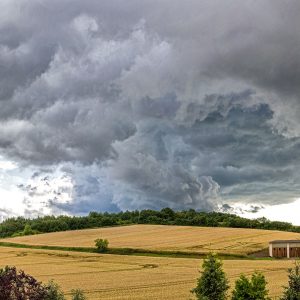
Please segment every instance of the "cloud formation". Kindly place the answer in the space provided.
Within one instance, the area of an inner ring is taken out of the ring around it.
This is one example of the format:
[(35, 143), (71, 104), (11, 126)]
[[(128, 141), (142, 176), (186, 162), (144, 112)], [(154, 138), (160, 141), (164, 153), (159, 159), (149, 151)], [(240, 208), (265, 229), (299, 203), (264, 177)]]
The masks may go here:
[[(83, 213), (95, 209), (108, 210), (171, 207), (177, 209), (191, 208), (210, 210), (225, 202), (257, 203), (270, 205), (289, 202), (299, 196), (300, 118), (300, 40), (298, 11), (300, 7), (299, 1), (268, 0), (257, 2), (224, 1), (134, 0), (127, 2), (116, 0), (59, 1), (21, 0), (5, 0), (0, 5), (0, 153), (20, 166), (42, 176), (45, 169), (55, 177), (67, 176), (68, 198), (52, 197), (62, 183), (53, 184), (53, 190), (41, 190), (46, 196), (45, 206), (55, 212)], [(28, 199), (38, 199), (37, 193), (41, 185), (33, 187), (24, 182), (22, 188)], [(34, 205), (28, 201), (28, 210)]]

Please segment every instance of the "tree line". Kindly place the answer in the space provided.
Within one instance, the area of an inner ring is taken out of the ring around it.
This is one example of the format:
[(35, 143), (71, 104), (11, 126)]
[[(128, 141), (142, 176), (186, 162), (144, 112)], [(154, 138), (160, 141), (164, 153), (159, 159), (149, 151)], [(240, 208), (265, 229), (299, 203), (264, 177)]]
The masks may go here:
[(147, 209), (147, 210), (123, 211), (115, 213), (102, 212), (91, 212), (86, 216), (44, 216), (33, 219), (21, 217), (5, 219), (0, 225), (0, 238), (24, 235), (81, 229), (134, 224), (149, 224), (194, 226), (217, 227), (246, 228), (251, 228), (273, 230), (278, 230), (296, 232), (300, 232), (300, 226), (295, 226), (287, 222), (271, 221), (265, 218), (249, 219), (232, 214), (217, 212), (200, 212), (192, 209), (180, 211), (175, 211), (170, 208), (165, 208), (159, 211)]

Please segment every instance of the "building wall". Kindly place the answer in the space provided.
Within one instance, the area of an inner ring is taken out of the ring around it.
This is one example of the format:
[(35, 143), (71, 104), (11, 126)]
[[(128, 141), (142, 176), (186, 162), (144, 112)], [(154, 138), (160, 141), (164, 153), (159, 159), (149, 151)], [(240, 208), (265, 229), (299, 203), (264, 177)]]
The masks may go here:
[(275, 248), (273, 245), (273, 257), (287, 257), (287, 246), (284, 247), (280, 246), (282, 247), (277, 247), (277, 244)]
[(300, 257), (300, 243), (289, 243), (289, 251), (288, 248), (288, 243), (277, 243), (275, 244), (270, 244), (270, 248), (269, 253), (270, 251), (270, 256), (275, 257), (288, 257), (288, 253), (290, 258), (296, 257)]
[(290, 257), (300, 257), (300, 243), (296, 243), (298, 244), (290, 244)]

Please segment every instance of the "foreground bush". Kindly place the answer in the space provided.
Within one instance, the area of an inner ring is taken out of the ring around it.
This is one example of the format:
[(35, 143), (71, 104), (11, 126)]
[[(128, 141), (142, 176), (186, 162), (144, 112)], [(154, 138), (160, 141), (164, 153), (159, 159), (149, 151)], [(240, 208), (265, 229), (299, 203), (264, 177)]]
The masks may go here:
[(269, 300), (268, 294), (268, 290), (266, 289), (266, 285), (267, 283), (263, 274), (257, 272), (252, 275), (251, 279), (248, 279), (245, 275), (241, 275), (239, 279), (236, 281), (235, 286), (232, 297), (232, 300)]
[(47, 299), (47, 289), (39, 282), (31, 276), (26, 274), (22, 271), (17, 271), (15, 267), (6, 267), (0, 270), (0, 300), (13, 300), (17, 299), (18, 300), (40, 300)]
[(222, 268), (222, 262), (218, 259), (216, 255), (210, 253), (204, 261), (202, 266), (203, 270), (197, 282), (197, 287), (192, 290), (192, 291), (196, 296), (197, 299), (208, 300), (226, 300), (226, 293), (229, 288), (228, 281), (224, 272)]
[(280, 299), (283, 300), (300, 300), (300, 266), (299, 262), (296, 262), (295, 267), (294, 269), (289, 269), (288, 272), (289, 273), (288, 278), (289, 278), (288, 283), (288, 287), (286, 287), (282, 298)]
[(54, 281), (50, 281), (46, 286), (45, 284), (45, 288), (47, 292), (47, 294), (45, 298), (45, 300), (65, 300), (64, 294), (61, 290), (58, 284), (57, 285)]
[[(14, 267), (8, 267), (8, 266), (3, 269), (0, 269), (0, 300), (65, 300), (64, 294), (60, 288), (55, 282), (51, 281), (47, 284), (43, 284), (39, 282), (33, 277), (27, 274), (23, 271), (19, 271)], [(72, 290), (72, 300), (86, 300), (86, 298), (81, 290)]]
[(86, 298), (82, 290), (78, 289), (74, 290), (71, 291), (72, 295), (72, 300), (86, 300)]

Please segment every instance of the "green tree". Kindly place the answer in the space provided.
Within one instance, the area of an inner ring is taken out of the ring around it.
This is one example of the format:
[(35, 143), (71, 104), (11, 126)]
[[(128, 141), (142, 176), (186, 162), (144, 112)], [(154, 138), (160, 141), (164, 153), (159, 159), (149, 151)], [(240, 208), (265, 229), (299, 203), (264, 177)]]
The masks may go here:
[(29, 235), (35, 234), (34, 233), (34, 232), (29, 224), (26, 224), (23, 231), (23, 235), (26, 235), (24, 236)]
[(197, 299), (206, 300), (222, 300), (226, 299), (226, 293), (229, 288), (228, 281), (224, 272), (222, 268), (222, 264), (221, 260), (219, 260), (215, 254), (209, 254), (203, 262), (201, 275), (197, 281), (197, 286), (191, 292), (195, 294)]
[(78, 289), (74, 290), (71, 291), (72, 296), (72, 300), (85, 300), (87, 299), (84, 294), (82, 290)]
[(264, 275), (258, 272), (256, 272), (252, 275), (251, 279), (248, 279), (245, 275), (241, 275), (239, 279), (237, 280), (235, 284), (235, 288), (232, 294), (232, 300), (269, 300), (268, 294), (268, 290), (266, 288), (267, 283), (265, 279)]
[(285, 287), (285, 290), (282, 298), (280, 299), (283, 300), (300, 300), (300, 266), (299, 262), (297, 262), (295, 263), (295, 267), (293, 270), (292, 268), (288, 270), (289, 275), (288, 276), (289, 280), (288, 281), (288, 287)]
[(95, 245), (97, 249), (98, 252), (102, 253), (107, 251), (108, 249), (108, 247), (109, 243), (107, 239), (96, 239), (95, 241)]
[(46, 300), (65, 300), (64, 294), (61, 290), (58, 284), (51, 280), (45, 287), (47, 291), (47, 295), (45, 299)]

